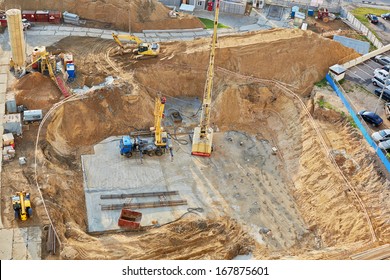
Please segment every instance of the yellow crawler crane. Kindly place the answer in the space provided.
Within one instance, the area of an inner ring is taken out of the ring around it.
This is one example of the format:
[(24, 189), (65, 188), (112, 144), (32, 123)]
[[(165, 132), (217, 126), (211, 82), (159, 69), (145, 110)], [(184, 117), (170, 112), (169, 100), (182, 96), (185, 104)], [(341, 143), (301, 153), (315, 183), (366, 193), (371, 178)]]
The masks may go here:
[(112, 33), (112, 36), (115, 42), (119, 45), (121, 54), (130, 52), (126, 49), (127, 45), (122, 44), (122, 40), (135, 42), (137, 44), (137, 48), (133, 50), (129, 51), (136, 54), (135, 58), (139, 58), (145, 56), (149, 56), (155, 57), (159, 54), (160, 50), (160, 45), (157, 43), (150, 43), (152, 44), (142, 42), (142, 40), (136, 36), (135, 35), (125, 34), (118, 34)]
[(29, 218), (32, 217), (32, 209), (30, 199), (30, 194), (24, 191), (20, 191), (22, 192), (18, 192), (13, 196), (12, 197), (12, 203), (15, 215), (15, 218), (19, 218), (20, 220), (25, 221)]
[(201, 114), (200, 125), (194, 129), (193, 141), (192, 146), (192, 155), (208, 157), (211, 155), (212, 149), (213, 130), (210, 126), (211, 105), (212, 93), (213, 80), (214, 72), (215, 48), (217, 39), (217, 32), (219, 9), (219, 0), (217, 0), (216, 3), (214, 24), (214, 28), (211, 48), (209, 65), (207, 73), (207, 78), (205, 87)]
[(163, 112), (164, 112), (165, 105), (166, 101), (166, 98), (161, 96), (161, 94), (158, 94), (156, 98), (155, 105), (155, 110), (154, 112), (155, 120), (153, 129), (155, 133), (155, 145), (158, 147), (166, 147), (167, 145), (167, 133), (163, 131), (163, 127), (161, 125), (162, 119), (164, 116)]

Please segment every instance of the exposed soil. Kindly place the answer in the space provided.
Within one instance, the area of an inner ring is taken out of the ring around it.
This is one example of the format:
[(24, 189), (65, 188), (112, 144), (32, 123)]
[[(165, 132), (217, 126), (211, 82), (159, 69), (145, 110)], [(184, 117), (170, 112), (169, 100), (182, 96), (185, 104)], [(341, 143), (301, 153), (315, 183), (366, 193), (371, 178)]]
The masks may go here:
[[(259, 231), (244, 223), (247, 211), (230, 216), (232, 211), (227, 204), (226, 186), (232, 187), (227, 170), (221, 170), (217, 177), (205, 169), (201, 174), (215, 187), (213, 191), (224, 200), (217, 205), (225, 209), (225, 217), (211, 216), (201, 219), (189, 217), (167, 226), (136, 234), (116, 234), (93, 236), (86, 234), (86, 217), (80, 158), (80, 153), (109, 136), (128, 133), (131, 127), (148, 128), (152, 123), (153, 102), (157, 91), (169, 97), (192, 96), (202, 97), (208, 62), (208, 39), (164, 44), (162, 54), (156, 59), (132, 61), (126, 56), (110, 56), (112, 42), (90, 38), (64, 38), (52, 48), (74, 52), (81, 85), (98, 77), (113, 75), (118, 79), (110, 87), (90, 93), (83, 99), (67, 103), (54, 113), (42, 138), (41, 148), (38, 152), (39, 180), (45, 200), (62, 242), (60, 257), (67, 259), (230, 259), (239, 254), (251, 252), (255, 258), (283, 258), (287, 256), (301, 258), (346, 258), (349, 252), (372, 241), (367, 217), (345, 180), (349, 180), (365, 204), (377, 238), (380, 243), (390, 242), (389, 222), (389, 190), (386, 175), (381, 173), (374, 156), (359, 134), (340, 113), (319, 107), (317, 101), (321, 93), (312, 92), (313, 84), (323, 78), (329, 66), (359, 56), (354, 51), (316, 34), (299, 30), (272, 30), (256, 33), (218, 38), (213, 103), (213, 127), (223, 132), (230, 130), (249, 135), (259, 141), (266, 141), (278, 148), (278, 165), (272, 166), (266, 163), (260, 168), (255, 164), (245, 170), (244, 175), (228, 171), (240, 180), (254, 174), (263, 178), (259, 183), (256, 179), (249, 179), (250, 184), (243, 183), (243, 193), (257, 187), (267, 198), (265, 203), (271, 210), (266, 214), (268, 226), (273, 229), (273, 236), (263, 236), (261, 242), (253, 236)], [(282, 81), (303, 99), (321, 127), (322, 135), (335, 158), (336, 164), (331, 162), (301, 104), (268, 80)], [(218, 167), (231, 160), (224, 147), (217, 147), (212, 164)], [(4, 187), (12, 184), (13, 173), (9, 168), (3, 175)], [(293, 219), (301, 219), (307, 228), (297, 230), (288, 224)], [(17, 173), (32, 174), (32, 164), (22, 170), (14, 164)], [(32, 143), (22, 141), (21, 146), (31, 155)], [(39, 201), (35, 201), (40, 219), (46, 221)], [(33, 189), (33, 183), (24, 176), (25, 187)], [(46, 91), (45, 84), (41, 83), (34, 90)], [(11, 213), (4, 212), (5, 219), (13, 220)], [(206, 166), (210, 162), (200, 161), (199, 166)], [(300, 210), (289, 213), (295, 206)], [(340, 175), (339, 166), (346, 179)]]
[[(117, 0), (113, 1), (95, 0), (84, 0), (72, 1), (68, 0), (60, 1), (45, 1), (44, 5), (40, 1), (32, 0), (5, 0), (1, 8), (8, 7), (20, 7), (24, 10), (53, 10), (66, 11), (77, 14), (82, 18), (103, 22), (105, 27), (109, 24), (117, 28), (128, 31), (130, 26), (131, 32), (142, 32), (142, 30), (179, 29), (203, 28), (204, 26), (197, 18), (191, 15), (180, 13), (180, 16), (176, 18), (170, 18), (168, 14), (170, 10), (161, 3), (156, 0)], [(131, 19), (129, 24), (129, 13)]]

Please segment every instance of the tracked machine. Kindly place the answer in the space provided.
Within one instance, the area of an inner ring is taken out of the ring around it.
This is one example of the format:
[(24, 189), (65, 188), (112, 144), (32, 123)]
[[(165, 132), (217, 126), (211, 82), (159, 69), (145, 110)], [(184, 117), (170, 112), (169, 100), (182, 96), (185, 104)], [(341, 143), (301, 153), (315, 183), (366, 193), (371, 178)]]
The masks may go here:
[(14, 211), (15, 217), (15, 218), (19, 218), (22, 221), (26, 221), (27, 219), (32, 217), (32, 209), (30, 199), (30, 194), (24, 191), (21, 191), (12, 196), (12, 203)]
[(220, 1), (218, 0), (216, 2), (214, 26), (210, 56), (209, 64), (207, 74), (207, 78), (205, 87), (201, 113), (200, 125), (194, 129), (192, 144), (192, 150), (191, 154), (197, 156), (210, 157), (212, 150), (213, 130), (210, 126), (211, 105), (214, 68), (215, 52), (217, 37), (217, 29), (218, 23), (219, 7)]
[[(151, 44), (143, 42), (142, 41), (141, 39), (134, 35), (128, 34), (118, 34), (112, 33), (112, 36), (115, 42), (118, 44), (119, 48), (119, 53), (121, 54), (132, 53), (135, 55), (135, 59), (137, 59), (145, 57), (157, 57), (160, 51), (160, 45), (157, 43), (151, 43)], [(136, 49), (132, 49), (132, 45), (124, 44), (123, 45), (122, 41), (134, 42), (137, 46), (137, 48)]]

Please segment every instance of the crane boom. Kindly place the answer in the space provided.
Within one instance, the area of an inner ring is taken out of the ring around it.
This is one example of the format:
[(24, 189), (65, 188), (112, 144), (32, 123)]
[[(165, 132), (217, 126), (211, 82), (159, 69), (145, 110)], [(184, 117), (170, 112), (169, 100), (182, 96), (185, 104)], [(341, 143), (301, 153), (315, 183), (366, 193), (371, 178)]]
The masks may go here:
[(217, 0), (216, 3), (214, 24), (212, 41), (210, 53), (210, 57), (208, 69), (207, 74), (207, 78), (204, 90), (204, 94), (201, 114), (200, 125), (194, 129), (194, 132), (192, 148), (192, 155), (203, 156), (210, 157), (212, 149), (212, 144), (213, 130), (210, 126), (211, 104), (214, 72), (215, 50), (217, 39), (217, 31), (219, 11), (219, 0)]
[(161, 126), (161, 122), (163, 117), (164, 109), (166, 101), (166, 98), (161, 96), (160, 94), (156, 97), (155, 108), (155, 113), (154, 111), (155, 119), (154, 125), (155, 135), (155, 145), (158, 146), (166, 146), (167, 143), (163, 141), (163, 136), (167, 137), (164, 135), (163, 129)]

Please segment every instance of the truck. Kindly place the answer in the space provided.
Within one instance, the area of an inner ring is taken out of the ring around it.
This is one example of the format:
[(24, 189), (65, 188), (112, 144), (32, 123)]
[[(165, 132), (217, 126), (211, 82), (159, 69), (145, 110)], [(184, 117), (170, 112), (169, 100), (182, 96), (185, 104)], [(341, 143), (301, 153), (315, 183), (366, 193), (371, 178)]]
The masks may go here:
[(22, 221), (26, 221), (27, 219), (32, 217), (32, 210), (30, 198), (30, 194), (28, 192), (24, 191), (19, 191), (21, 192), (16, 192), (16, 194), (12, 196), (12, 203), (15, 216), (15, 218), (19, 218)]
[(122, 156), (131, 157), (135, 152), (139, 153), (142, 159), (143, 154), (146, 154), (150, 156), (156, 155), (159, 156), (163, 155), (168, 149), (172, 155), (172, 147), (170, 139), (169, 140), (166, 133), (162, 137), (164, 145), (163, 146), (159, 146), (155, 144), (155, 139), (153, 135), (134, 135), (133, 137), (129, 135), (123, 136), (120, 140), (120, 153)]

